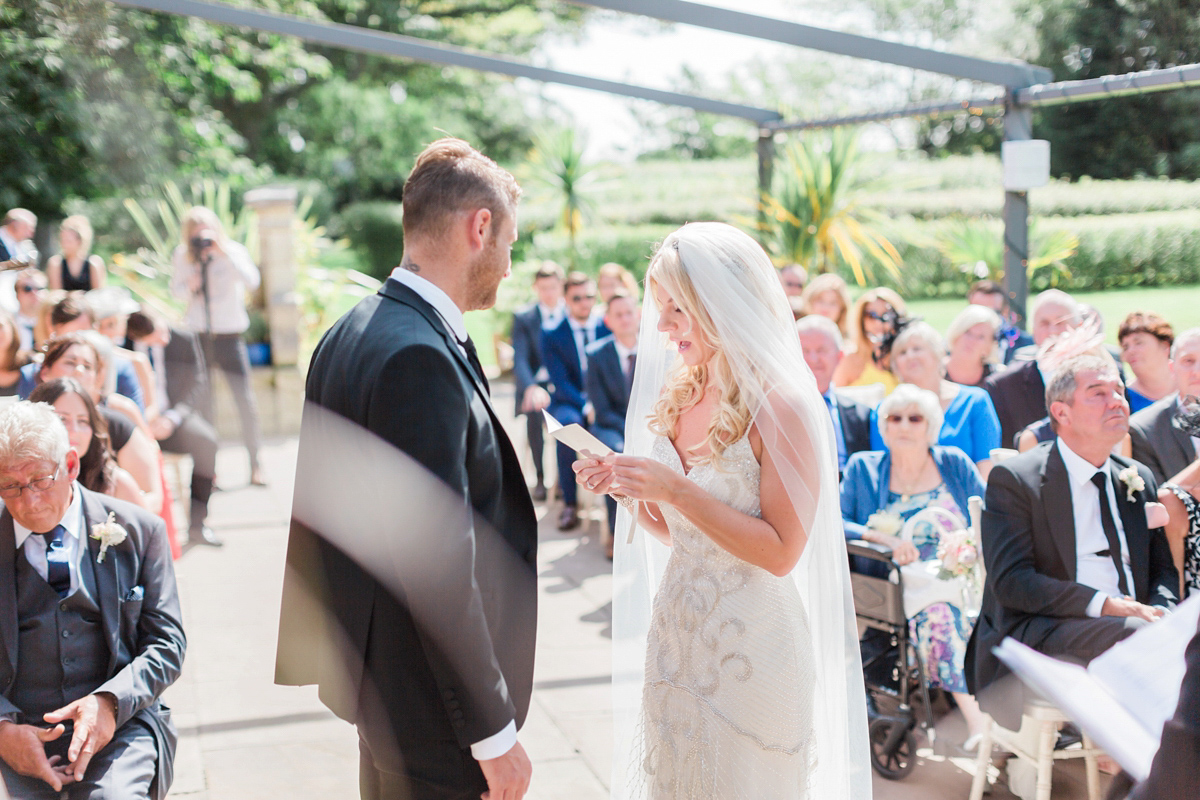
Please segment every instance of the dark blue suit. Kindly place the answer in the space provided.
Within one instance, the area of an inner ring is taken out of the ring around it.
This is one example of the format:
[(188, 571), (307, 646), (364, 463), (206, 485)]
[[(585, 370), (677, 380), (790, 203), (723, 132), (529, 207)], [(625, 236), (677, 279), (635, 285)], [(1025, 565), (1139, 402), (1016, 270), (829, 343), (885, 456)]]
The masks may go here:
[[(555, 329), (542, 331), (542, 349), (543, 363), (549, 373), (551, 401), (548, 412), (564, 425), (576, 423), (587, 426), (584, 410), (588, 402), (586, 387), (586, 370), (581, 362), (574, 332), (570, 324), (570, 318), (566, 317)], [(576, 503), (576, 486), (571, 465), (575, 458), (574, 451), (559, 442), (557, 449), (559, 480), (565, 504), (573, 507)], [(592, 319), (584, 326), (590, 344), (609, 334), (602, 321)]]
[[(625, 422), (631, 386), (632, 375), (626, 376), (627, 365), (621, 363), (613, 337), (609, 336), (588, 347), (587, 394), (593, 405), (595, 416), (592, 433), (615, 452), (623, 452)], [(606, 495), (610, 533), (615, 531), (616, 501)]]
[[(538, 374), (542, 369), (542, 328), (543, 320), (540, 306), (536, 302), (514, 313), (512, 327), (512, 344), (514, 352), (513, 373), (514, 373), (516, 414), (522, 414), (521, 406), (526, 389), (535, 384), (540, 384), (545, 388), (549, 382), (538, 379)], [(535, 465), (538, 484), (544, 484), (543, 453), (544, 449), (543, 424), (542, 413), (526, 414), (527, 434)]]

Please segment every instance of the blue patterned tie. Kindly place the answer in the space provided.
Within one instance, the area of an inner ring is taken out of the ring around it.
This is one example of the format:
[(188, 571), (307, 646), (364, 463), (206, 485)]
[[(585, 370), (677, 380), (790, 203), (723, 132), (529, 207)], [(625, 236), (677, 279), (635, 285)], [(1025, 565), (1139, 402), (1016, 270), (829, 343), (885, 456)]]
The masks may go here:
[(70, 590), (71, 581), (69, 565), (63, 539), (65, 529), (62, 525), (58, 525), (50, 532), (39, 534), (46, 542), (47, 580), (50, 585), (58, 594), (60, 598), (65, 598)]

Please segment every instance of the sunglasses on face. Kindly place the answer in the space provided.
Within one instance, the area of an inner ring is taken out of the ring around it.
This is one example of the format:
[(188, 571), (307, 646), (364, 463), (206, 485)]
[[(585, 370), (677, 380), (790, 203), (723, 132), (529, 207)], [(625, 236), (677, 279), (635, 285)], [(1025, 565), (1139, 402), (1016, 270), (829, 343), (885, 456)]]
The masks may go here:
[(915, 425), (921, 424), (925, 422), (925, 416), (918, 414), (911, 414), (907, 415), (895, 414), (891, 414), (886, 417), (886, 421), (890, 424), (899, 424), (906, 419), (910, 424)]
[(568, 301), (573, 303), (578, 302), (589, 299), (595, 300), (596, 296), (595, 292), (590, 294), (578, 295), (569, 296)]
[(892, 312), (878, 312), (867, 310), (864, 315), (869, 319), (880, 321), (885, 320)]

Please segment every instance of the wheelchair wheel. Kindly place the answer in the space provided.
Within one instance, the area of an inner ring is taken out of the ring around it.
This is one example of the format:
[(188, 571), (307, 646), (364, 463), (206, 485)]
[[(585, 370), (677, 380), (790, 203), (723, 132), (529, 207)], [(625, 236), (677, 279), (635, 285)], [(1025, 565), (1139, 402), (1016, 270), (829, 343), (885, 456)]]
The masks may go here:
[[(883, 777), (890, 780), (898, 780), (907, 776), (915, 766), (917, 748), (915, 739), (911, 731), (908, 720), (896, 718), (881, 717), (870, 722), (869, 733), (872, 766)], [(895, 734), (896, 738), (889, 752), (888, 744)], [(903, 727), (902, 735), (895, 729)]]

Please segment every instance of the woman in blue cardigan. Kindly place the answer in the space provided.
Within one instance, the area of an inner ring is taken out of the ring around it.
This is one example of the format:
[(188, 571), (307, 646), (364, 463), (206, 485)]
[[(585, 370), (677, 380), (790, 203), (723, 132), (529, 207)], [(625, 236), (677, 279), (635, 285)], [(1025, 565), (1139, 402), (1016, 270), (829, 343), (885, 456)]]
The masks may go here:
[[(968, 497), (984, 495), (984, 483), (972, 460), (957, 447), (936, 445), (942, 425), (942, 405), (935, 393), (910, 384), (901, 384), (879, 405), (878, 414), (883, 441), (889, 450), (854, 453), (847, 463), (841, 489), (841, 505), (846, 539), (863, 539), (891, 547), (895, 562), (904, 565), (919, 560), (936, 560), (939, 541), (946, 528), (941, 524), (923, 521), (915, 524), (910, 541), (897, 535), (902, 524), (925, 508), (936, 507), (949, 512), (957, 521), (956, 529), (969, 527)], [(923, 609), (908, 609), (910, 631), (926, 666), (931, 684), (952, 692), (971, 731), (965, 747), (972, 750), (986, 721), (973, 697), (967, 691), (963, 664), (973, 624), (959, 607), (945, 603), (935, 603)]]
[[(946, 379), (944, 360), (945, 348), (942, 338), (932, 326), (924, 322), (915, 322), (906, 326), (896, 338), (891, 348), (891, 366), (900, 382), (911, 384), (930, 391), (938, 398), (943, 420), (937, 430), (936, 444), (955, 446), (965, 452), (976, 465), (985, 479), (991, 467), (990, 454), (992, 449), (1009, 445), (1000, 443), (1001, 425), (989, 394), (978, 387), (961, 385)], [(881, 435), (882, 425), (872, 427), (872, 449), (883, 449), (887, 446)]]

